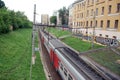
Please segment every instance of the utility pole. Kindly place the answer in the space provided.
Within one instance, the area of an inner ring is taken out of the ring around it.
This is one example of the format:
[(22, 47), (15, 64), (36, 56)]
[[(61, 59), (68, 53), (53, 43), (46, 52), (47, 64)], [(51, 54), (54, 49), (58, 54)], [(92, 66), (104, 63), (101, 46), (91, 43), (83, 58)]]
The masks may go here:
[(36, 54), (35, 53), (35, 35), (36, 27), (35, 29), (36, 25), (35, 27), (36, 21), (36, 4), (34, 4), (34, 13), (33, 22), (33, 26), (32, 39), (32, 55)]
[(35, 22), (36, 18), (36, 4), (34, 4), (34, 14), (33, 21), (33, 25), (32, 38), (32, 56), (31, 61), (30, 74), (30, 80), (33, 80), (31, 79), (32, 77), (32, 67), (33, 61), (32, 60), (35, 54), (35, 30), (36, 32), (35, 24), (36, 20)]
[(96, 15), (96, 10), (95, 12), (96, 8), (96, 0), (94, 0), (94, 10), (93, 19), (94, 23), (93, 30), (92, 43), (92, 48), (94, 48), (94, 44), (95, 32), (96, 20), (95, 21)]
[(92, 48), (94, 48), (94, 44), (95, 32), (95, 25), (96, 27), (95, 21), (96, 23), (95, 18), (95, 13), (94, 11), (94, 15), (93, 19), (94, 23), (93, 30), (92, 42)]

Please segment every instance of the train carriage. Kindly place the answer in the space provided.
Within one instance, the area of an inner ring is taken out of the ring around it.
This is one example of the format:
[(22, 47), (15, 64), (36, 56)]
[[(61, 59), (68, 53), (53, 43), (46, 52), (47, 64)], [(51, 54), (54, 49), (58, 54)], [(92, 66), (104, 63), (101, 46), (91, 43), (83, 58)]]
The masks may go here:
[(64, 45), (61, 41), (53, 37), (46, 32), (40, 31), (42, 40), (42, 42), (45, 46), (49, 54), (50, 58), (50, 60), (56, 70), (61, 76), (63, 80), (112, 80), (106, 75), (105, 74), (103, 78), (103, 75), (99, 74), (95, 69), (92, 68), (94, 67), (91, 67), (80, 58), (78, 54), (69, 48)]
[[(59, 40), (49, 36), (49, 38), (48, 40), (48, 36), (47, 33), (45, 33), (41, 32), (42, 36), (42, 44), (43, 42), (48, 51), (50, 58), (51, 62), (55, 68), (61, 76), (63, 79), (64, 80), (85, 80), (81, 75), (80, 77), (81, 74), (75, 69), (74, 69), (73, 65), (71, 65), (69, 61), (66, 59), (65, 58), (60, 52), (59, 50), (62, 49), (66, 48), (66, 46), (62, 44)], [(47, 41), (49, 40), (49, 42)], [(74, 76), (73, 74), (74, 72)]]

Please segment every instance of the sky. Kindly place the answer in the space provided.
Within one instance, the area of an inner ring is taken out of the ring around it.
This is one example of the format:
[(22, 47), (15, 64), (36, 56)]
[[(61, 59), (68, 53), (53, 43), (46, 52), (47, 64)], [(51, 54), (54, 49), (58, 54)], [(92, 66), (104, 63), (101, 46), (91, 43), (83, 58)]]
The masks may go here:
[(21, 11), (25, 13), (25, 14), (29, 19), (29, 20), (33, 21), (33, 14), (34, 4), (36, 4), (36, 12), (37, 14), (36, 19), (39, 23), (41, 18), (41, 14), (49, 14), (49, 16), (52, 16), (53, 12), (57, 10), (58, 10), (64, 6), (67, 8), (68, 8), (68, 6), (72, 4), (75, 0), (2, 0), (4, 1), (7, 8), (11, 10), (17, 11)]

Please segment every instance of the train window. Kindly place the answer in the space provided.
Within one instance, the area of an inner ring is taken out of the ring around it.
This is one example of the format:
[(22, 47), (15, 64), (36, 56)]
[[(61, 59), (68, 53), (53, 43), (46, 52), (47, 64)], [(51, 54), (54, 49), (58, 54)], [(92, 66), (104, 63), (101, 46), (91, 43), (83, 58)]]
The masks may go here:
[(63, 70), (63, 66), (62, 63), (60, 67), (61, 69), (62, 70)]
[(114, 36), (112, 37), (115, 39), (118, 37)]
[(106, 38), (108, 38), (108, 35), (105, 35)]
[(69, 74), (68, 76), (68, 80), (73, 80), (72, 76)]
[(64, 73), (66, 77), (67, 75), (67, 71), (64, 67)]
[(99, 36), (102, 36), (102, 34), (99, 34)]

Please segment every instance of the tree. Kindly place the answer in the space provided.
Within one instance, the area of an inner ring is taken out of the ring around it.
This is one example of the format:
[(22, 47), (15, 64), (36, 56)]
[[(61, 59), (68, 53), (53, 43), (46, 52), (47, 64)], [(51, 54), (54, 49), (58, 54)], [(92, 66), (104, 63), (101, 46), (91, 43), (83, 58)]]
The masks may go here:
[(0, 0), (0, 34), (4, 33), (8, 33), (11, 29), (12, 28), (14, 30), (21, 28), (25, 28), (32, 27), (32, 22), (29, 21), (27, 17), (27, 16), (24, 15), (24, 12), (16, 11), (18, 12), (16, 12), (12, 10), (7, 9), (5, 6), (4, 2)]
[(57, 17), (55, 16), (51, 16), (50, 19), (51, 24), (55, 24), (56, 26), (57, 21)]
[(5, 5), (5, 3), (4, 2), (0, 0), (0, 8), (4, 7)]
[(1, 33), (5, 33), (9, 32), (9, 27), (10, 23), (9, 18), (9, 14), (6, 8), (4, 7), (5, 8), (1, 8), (0, 11), (0, 35)]
[(62, 7), (64, 8), (58, 10), (60, 19), (61, 19), (62, 25), (64, 24), (68, 24), (68, 21), (69, 11), (70, 10), (66, 9), (66, 7)]

